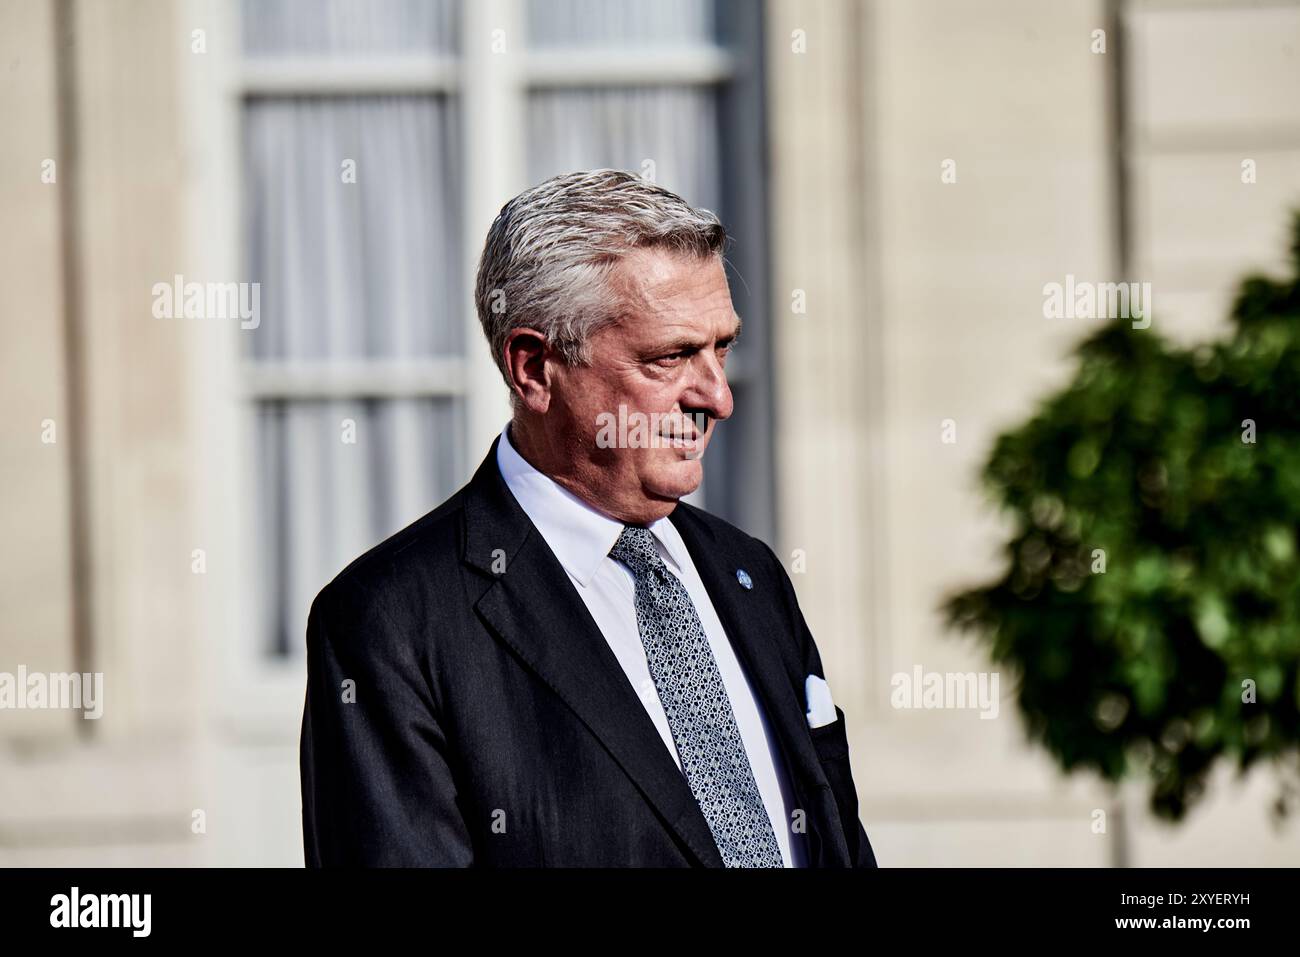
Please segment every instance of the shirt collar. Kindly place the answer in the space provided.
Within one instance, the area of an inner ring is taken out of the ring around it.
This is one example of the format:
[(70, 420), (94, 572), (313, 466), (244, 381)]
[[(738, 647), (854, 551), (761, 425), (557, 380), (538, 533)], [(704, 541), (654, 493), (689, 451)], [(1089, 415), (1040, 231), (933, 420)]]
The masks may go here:
[[(588, 586), (622, 532), (623, 523), (601, 512), (538, 470), (522, 457), (510, 441), (508, 424), (502, 431), (497, 449), (497, 464), (509, 489), (567, 572), (584, 587)], [(686, 564), (687, 552), (684, 542), (670, 520), (664, 517), (647, 526), (661, 546), (660, 551), (680, 574)]]

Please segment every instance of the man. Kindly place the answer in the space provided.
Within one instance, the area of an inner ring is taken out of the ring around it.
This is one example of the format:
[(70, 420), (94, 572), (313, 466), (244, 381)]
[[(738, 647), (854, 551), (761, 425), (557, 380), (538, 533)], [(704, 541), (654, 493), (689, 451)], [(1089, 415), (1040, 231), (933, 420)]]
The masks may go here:
[(701, 484), (703, 455), (717, 422), (733, 412), (724, 364), (739, 331), (721, 258), (726, 233), (716, 217), (629, 173), (603, 170), (556, 177), (517, 196), (497, 215), (481, 256), (475, 294), (478, 316), (511, 396), (513, 416), (468, 484), (431, 513), (353, 562), (315, 599), (308, 625), (308, 683), (301, 746), (304, 837), (307, 865), (875, 867), (873, 851), (858, 817), (843, 712), (831, 702), (820, 658), (781, 562), (766, 545), (680, 499)]

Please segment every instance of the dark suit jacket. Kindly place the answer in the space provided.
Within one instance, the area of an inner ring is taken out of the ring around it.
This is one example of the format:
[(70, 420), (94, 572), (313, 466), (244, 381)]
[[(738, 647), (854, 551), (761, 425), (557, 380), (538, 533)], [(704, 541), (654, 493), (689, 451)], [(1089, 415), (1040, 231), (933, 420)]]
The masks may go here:
[[(723, 862), (692, 792), (565, 571), (506, 486), (497, 466), (495, 443), (472, 480), (443, 505), (356, 560), (318, 594), (310, 613), (307, 635), (308, 680), (300, 754), (305, 854), (307, 865), (722, 867)], [(859, 816), (842, 709), (832, 724), (809, 730), (805, 716), (805, 677), (824, 671), (785, 570), (767, 545), (699, 509), (680, 502), (672, 516), (778, 739), (799, 807), (805, 812), (809, 867), (873, 867), (877, 864)], [(753, 589), (740, 587), (736, 571), (747, 570)], [(354, 682), (355, 701), (345, 703), (347, 681)]]

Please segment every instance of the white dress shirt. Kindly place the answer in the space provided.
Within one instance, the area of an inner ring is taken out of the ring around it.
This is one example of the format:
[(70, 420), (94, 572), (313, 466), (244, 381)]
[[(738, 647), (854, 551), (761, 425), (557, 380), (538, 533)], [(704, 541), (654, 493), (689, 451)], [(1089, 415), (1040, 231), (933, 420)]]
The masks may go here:
[[(649, 671), (636, 617), (634, 577), (628, 568), (608, 556), (620, 535), (624, 524), (591, 507), (527, 462), (511, 444), (506, 426), (498, 442), (497, 462), (506, 484), (567, 573), (622, 668), (675, 762), (682, 767), (668, 720)], [(805, 835), (791, 831), (795, 800), (777, 741), (769, 727), (763, 709), (729, 641), (685, 545), (671, 521), (665, 517), (647, 526), (668, 569), (683, 583), (697, 611), (716, 662), (757, 784), (787, 867), (806, 867)]]

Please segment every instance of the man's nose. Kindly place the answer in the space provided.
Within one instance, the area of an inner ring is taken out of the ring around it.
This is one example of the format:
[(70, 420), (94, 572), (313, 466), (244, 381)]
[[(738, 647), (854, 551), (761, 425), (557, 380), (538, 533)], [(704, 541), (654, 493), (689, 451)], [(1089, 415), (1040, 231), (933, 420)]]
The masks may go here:
[(683, 407), (696, 411), (706, 412), (710, 417), (721, 420), (730, 417), (733, 411), (733, 399), (724, 368), (716, 356), (703, 351), (696, 356), (695, 373), (688, 392), (682, 399)]

